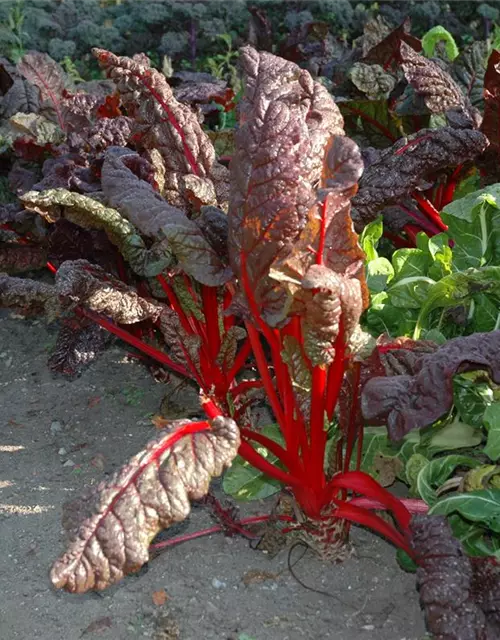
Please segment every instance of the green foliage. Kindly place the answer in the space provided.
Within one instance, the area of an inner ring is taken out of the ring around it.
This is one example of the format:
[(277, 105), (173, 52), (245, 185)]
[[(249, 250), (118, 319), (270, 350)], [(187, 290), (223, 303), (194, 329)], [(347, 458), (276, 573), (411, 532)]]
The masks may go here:
[(425, 54), (429, 58), (434, 56), (438, 44), (442, 42), (444, 43), (445, 51), (449, 61), (453, 61), (459, 54), (458, 48), (454, 38), (444, 27), (438, 25), (429, 30), (422, 38), (422, 47)]

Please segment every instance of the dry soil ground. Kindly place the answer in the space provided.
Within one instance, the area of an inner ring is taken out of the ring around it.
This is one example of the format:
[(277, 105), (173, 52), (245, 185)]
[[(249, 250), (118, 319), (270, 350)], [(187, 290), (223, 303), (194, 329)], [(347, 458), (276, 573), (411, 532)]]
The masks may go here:
[[(55, 328), (40, 321), (14, 319), (11, 314), (0, 312), (0, 640), (76, 640), (80, 638), (131, 639), (144, 637), (189, 640), (419, 640), (425, 635), (412, 575), (399, 571), (392, 547), (363, 530), (354, 535), (359, 556), (337, 566), (324, 564), (308, 553), (295, 570), (309, 586), (331, 593), (328, 597), (303, 588), (287, 571), (287, 551), (272, 558), (250, 548), (247, 541), (215, 535), (175, 546), (149, 563), (147, 571), (127, 579), (102, 594), (71, 595), (53, 590), (48, 579), (48, 569), (63, 547), (60, 519), (62, 502), (115, 469), (142, 446), (155, 431), (148, 417), (157, 410), (164, 390), (138, 362), (127, 362), (125, 350), (115, 344), (75, 382), (53, 378), (46, 365), (47, 354), (55, 340)], [(186, 529), (192, 532), (212, 523), (203, 508), (195, 508)], [(254, 569), (281, 576), (247, 585), (243, 580)], [(250, 512), (262, 511), (263, 505), (253, 504)]]

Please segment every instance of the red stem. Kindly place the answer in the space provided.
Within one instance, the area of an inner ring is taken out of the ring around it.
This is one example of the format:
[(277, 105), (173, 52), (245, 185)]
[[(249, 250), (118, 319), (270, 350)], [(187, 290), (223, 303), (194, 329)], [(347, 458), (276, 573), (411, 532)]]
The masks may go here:
[(412, 196), (418, 203), (421, 209), (438, 228), (442, 231), (447, 231), (448, 228), (441, 219), (439, 213), (432, 204), (426, 197), (421, 195), (418, 191), (414, 191)]
[(290, 471), (297, 476), (304, 472), (299, 465), (299, 461), (293, 458), (282, 446), (260, 433), (246, 428), (241, 428), (240, 431), (242, 436), (249, 440), (252, 440), (260, 444), (266, 448), (284, 464), (288, 469)]
[(178, 373), (188, 378), (193, 377), (187, 369), (171, 360), (168, 355), (163, 352), (158, 350), (135, 337), (125, 330), (103, 317), (87, 309), (79, 307), (77, 311), (88, 317), (108, 331), (129, 344), (135, 347), (150, 357), (165, 365), (173, 371)]
[(360, 372), (360, 362), (353, 362), (353, 375), (352, 386), (350, 392), (351, 402), (346, 442), (346, 450), (344, 460), (344, 473), (349, 470), (352, 453), (358, 429), (357, 428), (357, 413), (359, 409), (358, 402), (359, 394)]
[(193, 330), (189, 323), (187, 318), (179, 302), (175, 293), (172, 288), (169, 284), (164, 276), (160, 274), (161, 275), (157, 275), (157, 279), (166, 295), (171, 306), (178, 316), (182, 326), (189, 335), (193, 334)]
[(203, 285), (202, 290), (203, 309), (207, 331), (207, 348), (213, 362), (215, 361), (219, 353), (221, 344), (219, 323), (218, 314), (217, 288)]
[(321, 490), (324, 484), (324, 454), (326, 439), (326, 433), (324, 425), (325, 411), (325, 394), (327, 379), (327, 372), (325, 368), (321, 366), (314, 366), (312, 374), (310, 429), (310, 444), (312, 468), (309, 471), (311, 475), (310, 480), (310, 485), (317, 491)]
[(279, 481), (286, 486), (290, 486), (298, 488), (302, 487), (302, 480), (280, 469), (269, 462), (254, 449), (247, 441), (243, 440), (240, 445), (238, 453), (254, 467), (270, 477)]
[(245, 364), (252, 351), (252, 346), (249, 339), (246, 338), (236, 356), (233, 365), (226, 375), (228, 382), (231, 383), (233, 382), (237, 375)]
[[(225, 527), (222, 525), (216, 525), (201, 531), (180, 535), (165, 541), (150, 545), (149, 550), (158, 550), (177, 545), (177, 544), (224, 531)], [(238, 525), (244, 526), (245, 525), (256, 524), (269, 521), (271, 518), (281, 520), (279, 521), (291, 522), (294, 520), (291, 516), (281, 515), (278, 516), (264, 515), (262, 516), (253, 516), (245, 518), (238, 521)], [(260, 536), (256, 536), (250, 532), (238, 527), (238, 533), (250, 539), (253, 539)]]

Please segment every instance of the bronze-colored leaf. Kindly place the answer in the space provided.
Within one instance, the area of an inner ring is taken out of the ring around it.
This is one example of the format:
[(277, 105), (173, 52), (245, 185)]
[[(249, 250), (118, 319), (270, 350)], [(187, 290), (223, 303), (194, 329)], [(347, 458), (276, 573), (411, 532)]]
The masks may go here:
[(69, 536), (68, 550), (53, 564), (50, 575), (54, 587), (81, 594), (92, 589), (103, 589), (120, 580), (124, 575), (137, 571), (148, 559), (148, 549), (151, 541), (160, 530), (185, 519), (190, 511), (190, 501), (199, 499), (207, 493), (211, 478), (220, 475), (236, 456), (240, 441), (238, 428), (232, 419), (220, 417), (210, 422), (177, 421), (172, 423), (167, 431), (163, 431), (147, 445), (146, 449), (132, 458), (129, 463), (87, 495), (64, 506), (63, 525)]

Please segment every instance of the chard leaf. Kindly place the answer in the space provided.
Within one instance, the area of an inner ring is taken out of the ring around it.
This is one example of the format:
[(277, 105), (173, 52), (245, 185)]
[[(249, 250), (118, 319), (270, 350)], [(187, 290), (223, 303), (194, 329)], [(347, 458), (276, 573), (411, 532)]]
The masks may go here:
[(484, 113), (481, 125), (481, 130), (489, 139), (492, 150), (497, 160), (500, 145), (500, 119), (498, 107), (498, 103), (500, 99), (500, 71), (499, 67), (500, 59), (500, 51), (493, 49), (488, 59), (486, 71), (484, 75)]
[(109, 343), (111, 335), (95, 323), (85, 318), (74, 317), (60, 328), (56, 343), (48, 362), (49, 367), (52, 371), (70, 378), (80, 375), (85, 368), (99, 357)]
[(240, 441), (238, 429), (233, 420), (219, 417), (210, 422), (193, 422), (183, 420), (172, 422), (138, 454), (108, 480), (95, 487), (91, 492), (64, 506), (63, 525), (68, 535), (68, 550), (53, 564), (50, 575), (53, 586), (74, 593), (82, 593), (94, 589), (101, 590), (117, 582), (127, 574), (137, 571), (149, 558), (148, 548), (151, 541), (159, 531), (185, 519), (190, 514), (190, 500), (200, 499), (207, 493), (211, 478), (220, 475), (236, 456)]
[(229, 211), (229, 249), (231, 266), (241, 281), (241, 270), (251, 292), (264, 320), (274, 326), (286, 316), (288, 296), (279, 282), (268, 277), (274, 261), (286, 258), (292, 250), (295, 242), (308, 219), (308, 215), (317, 198), (312, 185), (320, 180), (326, 144), (332, 134), (342, 134), (342, 116), (325, 88), (294, 64), (267, 53), (259, 53), (250, 47), (241, 49), (240, 60), (244, 71), (245, 91), (241, 104), (241, 125), (236, 134), (236, 152), (231, 165), (231, 182), (233, 186)]
[(379, 293), (385, 290), (388, 283), (394, 279), (394, 269), (388, 259), (381, 257), (371, 260), (366, 267), (366, 277), (367, 285), (371, 293)]
[(367, 263), (379, 257), (377, 251), (378, 243), (383, 234), (383, 221), (381, 216), (365, 226), (359, 240), (359, 242), (366, 256)]
[(483, 490), (446, 496), (435, 502), (429, 512), (429, 514), (448, 515), (452, 513), (457, 513), (465, 519), (474, 522), (482, 523), (487, 528), (496, 533), (500, 533), (500, 491), (497, 489), (487, 489)]
[(396, 83), (396, 78), (385, 71), (381, 65), (374, 64), (370, 65), (362, 62), (356, 62), (348, 72), (348, 76), (357, 89), (366, 94), (371, 100), (375, 100), (388, 97), (389, 93), (393, 90)]
[(0, 243), (0, 272), (5, 272), (11, 274), (16, 274), (34, 270), (38, 270), (44, 268), (47, 262), (47, 249), (38, 245), (24, 245)]
[[(437, 491), (453, 473), (458, 468), (464, 467), (470, 469), (480, 466), (481, 462), (473, 458), (461, 455), (453, 454), (430, 461), (420, 472), (417, 479), (417, 486), (418, 492), (422, 499), (431, 507), (438, 503), (438, 495)], [(439, 501), (448, 499), (444, 498)]]
[(420, 40), (410, 34), (411, 22), (408, 17), (401, 25), (392, 31), (379, 43), (367, 52), (363, 59), (365, 62), (376, 63), (382, 65), (386, 69), (392, 65), (394, 66), (400, 63), (400, 46), (402, 42), (406, 43), (416, 51), (420, 51), (422, 47)]
[(102, 172), (102, 182), (103, 190), (109, 201), (118, 210), (145, 235), (154, 238), (159, 242), (167, 240), (168, 250), (172, 252), (183, 270), (201, 283), (210, 286), (217, 286), (229, 281), (232, 272), (224, 262), (224, 256), (219, 255), (214, 247), (205, 236), (202, 229), (195, 221), (190, 219), (180, 210), (170, 205), (155, 191), (150, 183), (138, 178), (127, 165), (139, 156), (127, 149), (112, 147), (107, 150)]
[(478, 375), (473, 373), (473, 378), (466, 375), (455, 376), (453, 380), (453, 384), (454, 404), (462, 420), (475, 427), (481, 427), (484, 419), (484, 414), (489, 405), (493, 402), (493, 392), (489, 385), (485, 382), (477, 379)]
[[(189, 201), (185, 193), (185, 177), (194, 176), (199, 179), (196, 186), (191, 183), (190, 188), (195, 188), (198, 197), (202, 197), (203, 189), (199, 189), (200, 181), (206, 185), (205, 193), (215, 193), (219, 204), (227, 207), (228, 189), (228, 173), (226, 168), (216, 162), (214, 148), (209, 138), (202, 128), (194, 111), (188, 106), (177, 101), (164, 75), (152, 67), (146, 56), (120, 57), (102, 49), (95, 48), (93, 52), (101, 66), (115, 83), (126, 111), (134, 120), (134, 138), (136, 146), (141, 150), (156, 149), (161, 153), (165, 166), (165, 183), (163, 192), (168, 202), (176, 206), (185, 207)], [(215, 204), (210, 200), (201, 204)]]
[(60, 296), (75, 304), (81, 304), (96, 312), (110, 317), (116, 322), (122, 324), (131, 324), (148, 319), (157, 320), (162, 312), (162, 305), (153, 300), (147, 300), (138, 295), (134, 288), (126, 285), (120, 280), (112, 276), (96, 265), (93, 265), (85, 260), (65, 261), (59, 268), (55, 276), (56, 289)]
[(61, 312), (61, 307), (58, 293), (55, 287), (42, 282), (25, 278), (18, 278), (0, 273), (0, 303), (2, 307), (14, 308), (24, 315), (35, 315), (45, 312), (50, 320), (54, 320)]
[(400, 52), (403, 70), (406, 78), (415, 91), (424, 98), (427, 107), (431, 113), (444, 113), (453, 108), (459, 106), (466, 108), (467, 106), (464, 96), (459, 87), (449, 74), (440, 67), (437, 63), (422, 56), (404, 42), (400, 46)]
[(487, 42), (475, 41), (461, 52), (455, 59), (451, 68), (451, 73), (461, 88), (464, 95), (468, 97), (472, 105), (478, 107), (482, 105), (483, 101), (483, 92), (484, 78), (490, 52), (490, 48)]
[(66, 88), (67, 80), (62, 68), (48, 54), (34, 51), (25, 54), (17, 65), (18, 71), (33, 84), (39, 89), (41, 100), (50, 106), (55, 112), (59, 126), (64, 131), (66, 127), (64, 119), (63, 106), (62, 102), (63, 94)]
[(476, 268), (488, 264), (500, 265), (500, 205), (498, 204), (500, 195), (500, 185), (492, 185), (487, 188), (470, 194), (447, 205), (442, 212), (442, 219), (448, 226), (448, 234), (454, 240), (453, 253), (453, 266), (455, 270), (461, 271), (470, 267)]
[(443, 42), (445, 43), (445, 50), (448, 58), (451, 62), (460, 54), (456, 43), (450, 32), (440, 25), (437, 25), (425, 33), (422, 39), (422, 49), (426, 57), (431, 58), (433, 57), (438, 43)]
[(487, 441), (483, 451), (490, 459), (496, 462), (500, 457), (500, 402), (495, 402), (487, 407), (484, 413), (483, 418), (484, 425), (487, 431)]
[(443, 127), (437, 130), (423, 129), (406, 139), (399, 140), (392, 147), (382, 150), (377, 158), (365, 170), (359, 184), (359, 191), (352, 200), (353, 210), (353, 219), (357, 225), (366, 224), (374, 219), (379, 210), (403, 199), (419, 186), (425, 177), (439, 169), (460, 164), (483, 152), (489, 144), (487, 138), (479, 131)]
[(112, 243), (118, 248), (125, 259), (137, 274), (147, 277), (151, 277), (162, 272), (171, 263), (171, 256), (163, 247), (155, 247), (148, 249), (133, 225), (116, 211), (87, 196), (62, 189), (51, 189), (43, 192), (32, 191), (25, 193), (22, 197), (22, 201), (27, 209), (36, 211), (52, 222), (62, 217), (86, 229), (103, 229)]
[(427, 629), (435, 638), (484, 638), (484, 640), (494, 640), (500, 632), (498, 597), (499, 571), (493, 563), (479, 559), (468, 559), (460, 542), (453, 535), (449, 524), (444, 516), (430, 515), (416, 515), (411, 520), (412, 544), (418, 563), (417, 580), (421, 604), (424, 610)]
[(406, 374), (386, 377), (374, 377), (365, 384), (362, 396), (362, 409), (365, 419), (373, 424), (386, 424), (391, 439), (398, 440), (411, 430), (430, 425), (450, 410), (453, 404), (453, 376), (458, 372), (481, 370), (487, 370), (494, 382), (500, 383), (500, 330), (488, 333), (476, 334), (451, 340), (439, 348), (433, 353), (425, 354), (415, 362), (413, 370)]
[(452, 528), (453, 534), (462, 544), (467, 555), (472, 556), (484, 556), (488, 557), (493, 556), (500, 557), (500, 536), (491, 534), (489, 530), (480, 524), (466, 520), (456, 513), (451, 513), (447, 519)]

